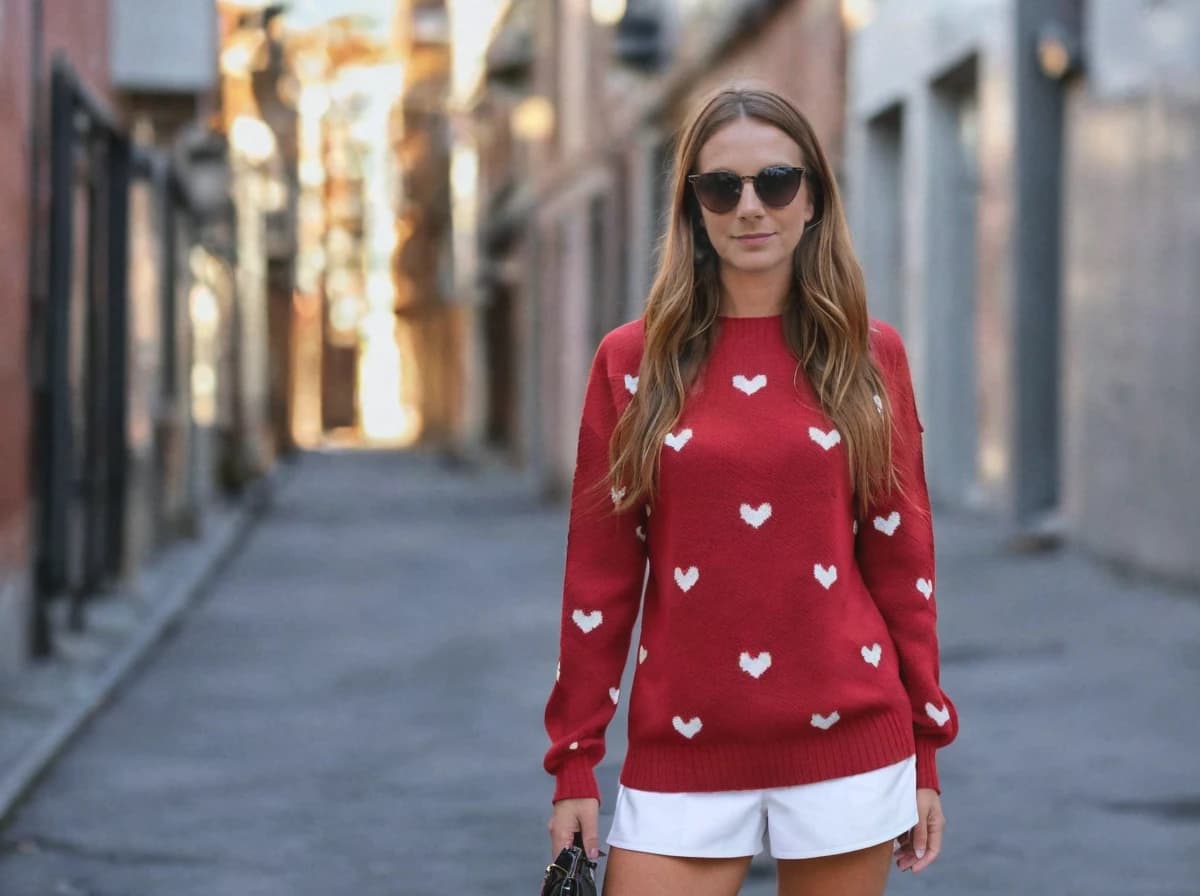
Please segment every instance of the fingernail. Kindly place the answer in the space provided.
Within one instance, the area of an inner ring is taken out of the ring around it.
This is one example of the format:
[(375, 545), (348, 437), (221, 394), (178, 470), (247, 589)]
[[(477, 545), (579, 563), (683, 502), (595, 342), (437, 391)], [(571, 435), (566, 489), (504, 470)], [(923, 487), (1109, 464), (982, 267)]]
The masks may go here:
[(917, 848), (915, 851), (918, 859), (922, 859), (926, 851), (924, 848)]

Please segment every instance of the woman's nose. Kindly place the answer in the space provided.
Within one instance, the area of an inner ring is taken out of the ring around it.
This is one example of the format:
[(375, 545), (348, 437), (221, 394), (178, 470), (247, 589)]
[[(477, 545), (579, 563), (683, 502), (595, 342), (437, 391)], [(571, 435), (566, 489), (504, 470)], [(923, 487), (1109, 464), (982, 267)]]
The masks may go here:
[(737, 208), (738, 217), (746, 217), (761, 216), (764, 211), (753, 182), (746, 181), (743, 185)]

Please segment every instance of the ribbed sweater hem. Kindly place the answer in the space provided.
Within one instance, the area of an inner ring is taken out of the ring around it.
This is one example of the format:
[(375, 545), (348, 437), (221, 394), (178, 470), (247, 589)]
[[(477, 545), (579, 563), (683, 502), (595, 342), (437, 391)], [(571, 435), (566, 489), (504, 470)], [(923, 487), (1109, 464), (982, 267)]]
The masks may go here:
[(591, 798), (600, 799), (600, 793), (591, 762), (583, 757), (579, 758), (565, 764), (556, 775), (556, 787), (552, 798), (553, 802), (570, 798)]
[(792, 786), (856, 774), (887, 766), (913, 755), (915, 747), (911, 718), (888, 714), (839, 721), (832, 729), (789, 742), (721, 743), (640, 744), (631, 740), (619, 780), (627, 787), (658, 792), (702, 792)]
[(928, 738), (918, 737), (916, 741), (917, 771), (917, 788), (930, 788), (941, 794), (940, 785), (936, 762), (936, 744)]

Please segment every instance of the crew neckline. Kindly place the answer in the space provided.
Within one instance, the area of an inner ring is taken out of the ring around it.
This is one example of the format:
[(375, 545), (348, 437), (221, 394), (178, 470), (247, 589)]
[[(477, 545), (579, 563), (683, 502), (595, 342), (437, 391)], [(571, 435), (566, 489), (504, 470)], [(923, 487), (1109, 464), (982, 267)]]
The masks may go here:
[(717, 318), (721, 320), (750, 321), (760, 321), (777, 319), (783, 317), (783, 312), (766, 315), (730, 315), (718, 314)]

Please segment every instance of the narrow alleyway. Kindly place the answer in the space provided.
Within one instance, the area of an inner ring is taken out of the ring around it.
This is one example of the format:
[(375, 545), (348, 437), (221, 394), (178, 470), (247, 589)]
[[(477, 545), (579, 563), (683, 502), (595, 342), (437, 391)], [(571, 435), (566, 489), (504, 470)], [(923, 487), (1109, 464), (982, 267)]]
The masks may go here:
[[(549, 780), (541, 770), (543, 705), (554, 675), (565, 509), (540, 505), (526, 482), (506, 473), (453, 474), (414, 454), (309, 454), (283, 485), (269, 514), (208, 595), (50, 774), (0, 839), (0, 892), (7, 896), (324, 896), (339, 894), (534, 893), (545, 862)], [(943, 682), (962, 713), (962, 736), (941, 758), (949, 836), (941, 861), (915, 879), (895, 872), (890, 893), (1186, 896), (1200, 892), (1200, 714), (1200, 598), (1119, 580), (1070, 552), (1020, 557), (999, 550), (996, 529), (970, 518), (942, 514), (938, 519)], [(610, 807), (625, 729), (617, 722), (600, 778)], [(758, 863), (744, 893), (761, 896), (774, 890), (769, 863)]]

